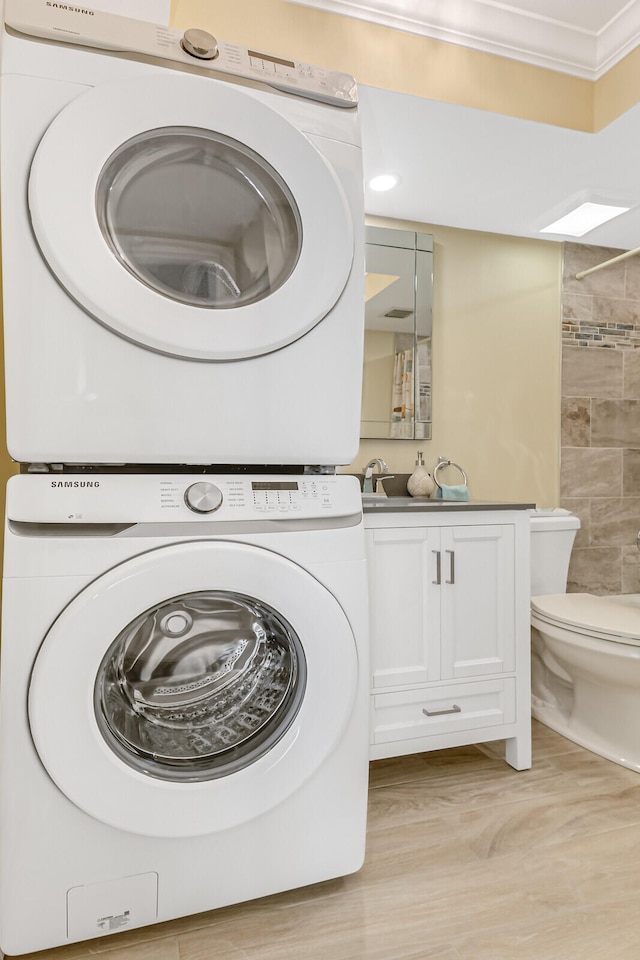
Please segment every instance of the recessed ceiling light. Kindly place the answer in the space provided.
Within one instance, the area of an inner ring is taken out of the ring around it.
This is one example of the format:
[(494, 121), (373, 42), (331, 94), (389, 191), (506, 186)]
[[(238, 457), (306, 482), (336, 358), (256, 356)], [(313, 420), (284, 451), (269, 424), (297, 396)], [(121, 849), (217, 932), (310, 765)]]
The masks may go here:
[(386, 191), (392, 189), (398, 184), (399, 180), (398, 176), (391, 174), (384, 174), (373, 177), (369, 182), (369, 187), (375, 191)]
[(628, 206), (618, 206), (589, 202), (585, 202), (567, 214), (540, 230), (543, 233), (551, 233), (579, 237), (584, 235), (603, 223), (629, 210)]

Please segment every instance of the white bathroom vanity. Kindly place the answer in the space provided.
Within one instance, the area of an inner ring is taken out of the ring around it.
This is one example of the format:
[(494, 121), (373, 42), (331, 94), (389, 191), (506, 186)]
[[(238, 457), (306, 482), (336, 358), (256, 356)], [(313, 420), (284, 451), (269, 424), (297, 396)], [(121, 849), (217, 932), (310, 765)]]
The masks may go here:
[(530, 672), (530, 523), (528, 509), (534, 505), (478, 502), (417, 501), (404, 497), (363, 500), (369, 570), (371, 626), (371, 760), (468, 744), (505, 740), (505, 761), (518, 770), (531, 767)]

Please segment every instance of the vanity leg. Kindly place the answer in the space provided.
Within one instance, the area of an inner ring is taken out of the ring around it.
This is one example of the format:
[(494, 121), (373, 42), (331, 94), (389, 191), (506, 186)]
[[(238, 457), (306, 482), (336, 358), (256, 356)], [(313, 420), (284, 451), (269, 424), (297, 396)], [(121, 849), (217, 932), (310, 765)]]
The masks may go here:
[(507, 763), (517, 770), (523, 770), (531, 768), (532, 761), (531, 738), (526, 736), (520, 736), (506, 739), (505, 744), (505, 759)]

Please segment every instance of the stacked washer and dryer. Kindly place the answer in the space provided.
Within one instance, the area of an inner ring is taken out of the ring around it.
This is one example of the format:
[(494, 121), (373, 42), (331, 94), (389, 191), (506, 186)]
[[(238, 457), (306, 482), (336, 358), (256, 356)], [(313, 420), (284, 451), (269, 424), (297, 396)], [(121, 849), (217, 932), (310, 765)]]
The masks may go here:
[(356, 88), (353, 78), (215, 40), (201, 30), (180, 31), (45, 0), (5, 0), (1, 55), (2, 248), (8, 450), (22, 471), (7, 483), (0, 708), (0, 947), (10, 955), (39, 950), (235, 903), (356, 871), (364, 858), (368, 764), (366, 571), (359, 486), (334, 471), (357, 451), (363, 330), (363, 191)]

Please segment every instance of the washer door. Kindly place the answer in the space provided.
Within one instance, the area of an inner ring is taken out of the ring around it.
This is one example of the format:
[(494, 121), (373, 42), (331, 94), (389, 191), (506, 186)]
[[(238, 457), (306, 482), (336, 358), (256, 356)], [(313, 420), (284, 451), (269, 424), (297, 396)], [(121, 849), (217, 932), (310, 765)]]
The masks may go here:
[(235, 84), (175, 75), (134, 79), (92, 88), (61, 111), (42, 138), (33, 160), (29, 185), (29, 203), (35, 235), (50, 268), (71, 296), (95, 318), (125, 338), (162, 353), (201, 360), (229, 360), (262, 355), (296, 341), (321, 320), (337, 302), (349, 276), (353, 257), (353, 228), (346, 198), (336, 175), (309, 139), (280, 115)]
[(34, 743), (44, 767), (63, 793), (86, 813), (114, 827), (144, 835), (182, 837), (223, 830), (257, 817), (295, 792), (322, 764), (339, 741), (353, 709), (358, 669), (356, 646), (348, 620), (335, 598), (306, 571), (275, 553), (245, 544), (197, 541), (160, 548), (128, 560), (92, 582), (77, 595), (51, 626), (37, 655), (29, 691), (29, 718)]

